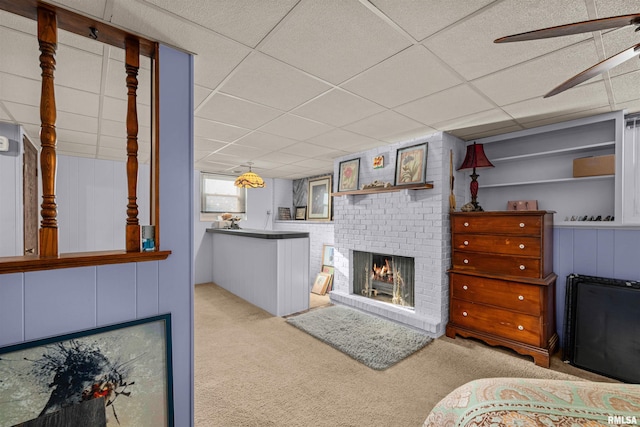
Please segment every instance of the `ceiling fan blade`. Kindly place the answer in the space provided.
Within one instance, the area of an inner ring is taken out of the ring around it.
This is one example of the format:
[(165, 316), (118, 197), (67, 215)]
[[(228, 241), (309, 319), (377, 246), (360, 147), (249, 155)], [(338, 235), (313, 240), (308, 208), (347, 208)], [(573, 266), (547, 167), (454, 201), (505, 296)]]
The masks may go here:
[(517, 34), (503, 37), (496, 39), (493, 43), (499, 43), (523, 41), (556, 37), (616, 28), (623, 27), (629, 25), (640, 25), (640, 14), (631, 14), (591, 20), (551, 27)]
[(546, 98), (553, 96), (605, 72), (614, 67), (628, 60), (638, 56), (640, 49), (640, 44), (638, 44), (610, 57), (576, 75), (555, 88), (543, 97)]

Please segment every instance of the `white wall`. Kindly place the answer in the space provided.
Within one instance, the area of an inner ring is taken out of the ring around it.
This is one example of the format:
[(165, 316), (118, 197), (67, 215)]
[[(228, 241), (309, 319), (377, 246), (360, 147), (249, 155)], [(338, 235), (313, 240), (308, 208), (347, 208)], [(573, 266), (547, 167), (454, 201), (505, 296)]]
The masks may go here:
[(0, 135), (7, 137), (10, 141), (10, 150), (6, 152), (0, 152), (0, 256), (14, 256), (23, 254), (23, 213), (22, 208), (23, 204), (22, 167), (22, 139), (20, 126), (13, 124), (0, 122)]
[[(109, 250), (120, 250), (126, 248), (125, 235), (127, 200), (126, 163), (121, 161), (104, 160), (58, 155), (56, 187), (56, 199), (58, 207), (59, 245), (60, 253)], [(139, 164), (137, 199), (140, 225), (150, 225), (150, 167), (146, 164)]]

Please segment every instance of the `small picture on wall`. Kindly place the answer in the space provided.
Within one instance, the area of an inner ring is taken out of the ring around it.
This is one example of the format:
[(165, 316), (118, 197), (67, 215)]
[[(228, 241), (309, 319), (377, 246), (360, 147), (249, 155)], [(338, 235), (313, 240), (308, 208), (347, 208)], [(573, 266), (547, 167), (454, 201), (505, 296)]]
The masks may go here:
[(374, 157), (373, 162), (373, 168), (376, 169), (383, 168), (384, 166), (384, 156), (380, 155), (382, 156), (378, 156)]
[(339, 168), (339, 172), (338, 191), (350, 191), (358, 189), (359, 176), (360, 158), (350, 160), (341, 162), (340, 161)]
[(403, 185), (424, 183), (426, 178), (427, 154), (427, 142), (416, 145), (397, 149), (395, 177), (395, 186)]
[(334, 246), (325, 244), (324, 246), (323, 244), (322, 265), (325, 266), (329, 266), (333, 267), (334, 265)]
[(295, 214), (295, 219), (298, 220), (305, 220), (306, 218), (306, 206), (302, 206), (304, 207), (296, 207)]

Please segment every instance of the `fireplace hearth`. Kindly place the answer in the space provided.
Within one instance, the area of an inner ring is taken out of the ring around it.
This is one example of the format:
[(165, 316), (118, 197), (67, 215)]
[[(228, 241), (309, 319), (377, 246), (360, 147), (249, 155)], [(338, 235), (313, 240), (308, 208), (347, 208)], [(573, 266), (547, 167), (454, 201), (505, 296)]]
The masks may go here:
[(414, 308), (414, 278), (415, 274), (414, 259), (409, 257), (390, 255), (359, 251), (353, 251), (353, 290), (354, 294), (400, 306)]

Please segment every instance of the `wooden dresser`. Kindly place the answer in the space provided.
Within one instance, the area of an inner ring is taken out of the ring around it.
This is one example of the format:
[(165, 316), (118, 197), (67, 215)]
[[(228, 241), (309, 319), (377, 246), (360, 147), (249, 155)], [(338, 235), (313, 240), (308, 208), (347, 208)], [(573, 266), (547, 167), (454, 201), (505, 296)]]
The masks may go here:
[(550, 357), (557, 348), (558, 338), (555, 329), (555, 282), (557, 277), (553, 270), (553, 212), (541, 211), (498, 211), (494, 212), (451, 213), (452, 245), (452, 267), (449, 271), (450, 279), (450, 319), (446, 329), (446, 336), (453, 338), (457, 335), (477, 338), (491, 345), (501, 345), (512, 349), (521, 354), (532, 356), (537, 365), (549, 367)]

